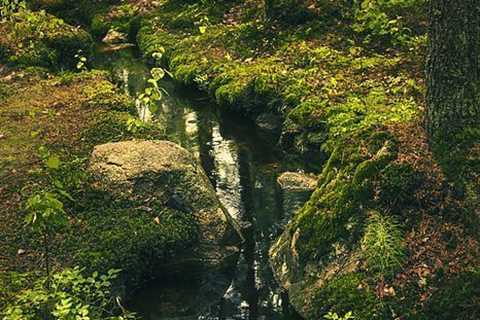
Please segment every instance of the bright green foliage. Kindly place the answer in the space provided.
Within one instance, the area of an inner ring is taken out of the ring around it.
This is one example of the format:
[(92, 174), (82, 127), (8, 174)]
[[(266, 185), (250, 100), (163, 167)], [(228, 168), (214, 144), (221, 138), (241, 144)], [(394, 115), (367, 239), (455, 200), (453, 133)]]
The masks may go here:
[(354, 274), (337, 274), (335, 277), (328, 281), (323, 288), (317, 289), (314, 295), (314, 299), (311, 303), (316, 306), (307, 315), (307, 319), (322, 319), (327, 315), (332, 313), (341, 314), (349, 314), (355, 318), (346, 318), (348, 319), (371, 320), (378, 319), (378, 314), (380, 307), (374, 293), (365, 283), (365, 279), (358, 275)]
[(66, 224), (66, 217), (62, 202), (58, 200), (56, 195), (48, 192), (44, 192), (35, 195), (28, 199), (26, 208), (29, 213), (26, 217), (25, 221), (36, 231), (43, 233), (50, 233)]
[(376, 41), (390, 41), (396, 44), (408, 44), (412, 37), (419, 34), (424, 31), (420, 24), (425, 10), (426, 0), (356, 0), (358, 8), (354, 13), (355, 17), (354, 30), (365, 35), (365, 41), (369, 43)]
[(26, 9), (26, 4), (24, 0), (0, 0), (0, 20), (6, 19), (6, 18), (10, 17), (13, 13)]
[[(154, 114), (158, 109), (158, 104), (162, 97), (163, 96), (162, 91), (165, 91), (159, 85), (159, 81), (165, 77), (165, 71), (161, 68), (153, 68), (150, 73), (152, 77), (147, 81), (150, 86), (146, 88), (143, 93), (139, 94), (136, 101), (137, 103), (137, 107), (141, 113), (141, 109), (147, 109)], [(161, 58), (161, 53), (153, 53), (157, 60)]]
[(405, 246), (400, 228), (393, 218), (376, 212), (370, 212), (364, 235), (361, 242), (362, 251), (367, 263), (368, 269), (373, 272), (377, 272), (382, 276), (388, 276), (392, 274), (401, 267), (405, 257)]
[(9, 53), (9, 62), (27, 66), (32, 65), (47, 67), (74, 67), (77, 63), (75, 56), (80, 49), (86, 54), (90, 52), (92, 43), (91, 37), (84, 31), (67, 24), (62, 20), (48, 14), (44, 11), (34, 12), (27, 10), (23, 10), (11, 16), (10, 22), (0, 24), (0, 31), (4, 34), (0, 39), (0, 47), (4, 47)]
[(112, 295), (112, 283), (116, 278), (119, 272), (118, 270), (111, 270), (105, 275), (100, 275), (95, 273), (88, 277), (83, 275), (83, 270), (78, 268), (68, 269), (54, 275), (51, 282), (50, 289), (45, 289), (45, 280), (41, 279), (36, 281), (31, 289), (27, 289), (18, 293), (13, 302), (8, 305), (3, 312), (3, 320), (35, 320), (40, 319), (63, 320), (92, 320), (96, 319), (115, 320), (120, 320), (135, 319), (134, 315), (127, 313), (122, 313), (122, 315), (114, 315), (120, 313), (114, 297)]
[(347, 312), (344, 316), (340, 316), (336, 313), (334, 312), (330, 312), (324, 316), (324, 319), (333, 320), (348, 320), (355, 319), (351, 311), (349, 312)]

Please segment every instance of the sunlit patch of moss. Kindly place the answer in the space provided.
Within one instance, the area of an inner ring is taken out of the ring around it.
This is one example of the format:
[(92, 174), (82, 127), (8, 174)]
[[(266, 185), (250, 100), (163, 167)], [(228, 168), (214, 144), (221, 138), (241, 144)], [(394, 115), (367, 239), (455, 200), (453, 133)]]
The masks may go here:
[(367, 281), (361, 274), (346, 274), (342, 275), (338, 275), (330, 280), (321, 288), (315, 289), (313, 301), (310, 303), (316, 307), (310, 308), (307, 314), (307, 319), (321, 319), (329, 312), (335, 312), (339, 314), (344, 314), (348, 312), (353, 312), (354, 319), (363, 320), (383, 319), (381, 316), (381, 305), (374, 292), (369, 286)]
[(35, 65), (53, 68), (70, 67), (74, 67), (76, 63), (75, 55), (81, 50), (88, 55), (92, 46), (92, 40), (88, 33), (78, 28), (68, 25), (64, 21), (42, 11), (37, 12), (27, 11), (22, 11), (15, 14), (12, 21), (8, 21), (0, 23), (0, 30), (4, 36), (0, 37), (0, 46), (6, 48), (9, 55), (8, 60), (12, 63), (26, 66)]
[(90, 27), (92, 34), (97, 37), (101, 37), (107, 34), (110, 29), (113, 29), (126, 34), (132, 39), (133, 39), (140, 25), (141, 14), (138, 7), (127, 3), (112, 7), (107, 11), (96, 14), (92, 19)]

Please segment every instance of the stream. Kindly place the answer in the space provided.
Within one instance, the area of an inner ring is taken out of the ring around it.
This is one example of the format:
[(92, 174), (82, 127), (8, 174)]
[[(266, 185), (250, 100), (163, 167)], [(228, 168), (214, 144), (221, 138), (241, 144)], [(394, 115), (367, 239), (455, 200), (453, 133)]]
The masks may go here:
[[(198, 303), (197, 297), (205, 294), (195, 284), (182, 282), (181, 279), (152, 281), (132, 294), (127, 307), (136, 312), (146, 320), (173, 319), (220, 320), (248, 319), (255, 320), (298, 319), (293, 313), (286, 297), (275, 281), (268, 261), (268, 251), (272, 243), (280, 233), (287, 220), (283, 213), (281, 193), (276, 181), (279, 174), (286, 169), (274, 149), (274, 143), (264, 134), (258, 131), (253, 122), (238, 115), (219, 110), (211, 100), (200, 92), (182, 87), (169, 80), (163, 80), (162, 85), (169, 94), (162, 99), (158, 113), (152, 117), (159, 117), (165, 124), (168, 139), (188, 149), (198, 158), (216, 190), (218, 197), (230, 214), (239, 221), (244, 228), (245, 243), (244, 243), (235, 273), (217, 297), (212, 297), (208, 303), (194, 306), (197, 311), (193, 314), (185, 314), (186, 306)], [(99, 53), (95, 60), (95, 67), (111, 70), (118, 84), (130, 95), (134, 97), (145, 88), (149, 69), (137, 56), (133, 50), (124, 50), (114, 53)]]

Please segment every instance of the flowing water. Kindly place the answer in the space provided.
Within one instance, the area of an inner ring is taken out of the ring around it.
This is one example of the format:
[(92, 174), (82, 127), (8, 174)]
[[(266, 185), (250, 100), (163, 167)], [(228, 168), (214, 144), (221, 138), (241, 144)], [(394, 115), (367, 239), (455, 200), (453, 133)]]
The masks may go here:
[[(161, 118), (165, 125), (168, 139), (177, 143), (188, 149), (198, 158), (215, 188), (219, 198), (230, 214), (238, 220), (244, 228), (245, 243), (242, 248), (236, 272), (221, 289), (216, 296), (208, 294), (194, 283), (185, 282), (179, 279), (153, 281), (132, 294), (129, 307), (140, 314), (146, 320), (169, 319), (196, 319), (200, 320), (229, 319), (263, 319), (267, 320), (284, 319), (298, 319), (292, 313), (287, 298), (275, 282), (268, 260), (268, 250), (286, 222), (283, 212), (280, 192), (276, 180), (284, 166), (275, 152), (273, 142), (255, 128), (254, 124), (238, 115), (222, 112), (203, 94), (180, 87), (171, 81), (167, 80), (161, 83), (168, 93), (162, 100), (159, 112), (152, 116)], [(111, 69), (115, 77), (127, 93), (134, 96), (143, 90), (148, 76), (148, 68), (130, 52), (125, 51), (113, 54), (101, 54), (97, 60), (98, 65)], [(212, 279), (212, 283), (219, 280)]]

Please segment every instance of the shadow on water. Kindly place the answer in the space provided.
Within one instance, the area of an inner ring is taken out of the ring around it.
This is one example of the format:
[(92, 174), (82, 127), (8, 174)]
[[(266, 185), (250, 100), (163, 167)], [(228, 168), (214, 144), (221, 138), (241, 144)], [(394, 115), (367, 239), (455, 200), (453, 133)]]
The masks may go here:
[[(164, 279), (150, 282), (144, 287), (133, 293), (128, 306), (146, 320), (169, 319), (227, 320), (240, 319), (263, 319), (267, 320), (284, 319), (299, 319), (291, 311), (287, 299), (275, 281), (268, 261), (268, 250), (284, 225), (280, 194), (276, 180), (278, 175), (282, 170), (282, 164), (275, 152), (272, 141), (268, 141), (257, 130), (252, 122), (238, 115), (220, 111), (201, 93), (180, 87), (167, 79), (162, 84), (169, 94), (163, 98), (158, 116), (165, 124), (168, 138), (188, 149), (199, 159), (216, 190), (220, 200), (232, 216), (239, 220), (244, 229), (245, 242), (242, 249), (235, 275), (230, 279), (220, 279), (216, 276), (198, 283), (176, 279)], [(98, 66), (111, 68), (114, 76), (127, 93), (134, 95), (144, 89), (148, 70), (141, 60), (126, 52), (113, 55), (100, 55), (97, 61)]]

